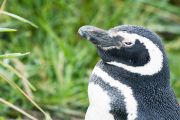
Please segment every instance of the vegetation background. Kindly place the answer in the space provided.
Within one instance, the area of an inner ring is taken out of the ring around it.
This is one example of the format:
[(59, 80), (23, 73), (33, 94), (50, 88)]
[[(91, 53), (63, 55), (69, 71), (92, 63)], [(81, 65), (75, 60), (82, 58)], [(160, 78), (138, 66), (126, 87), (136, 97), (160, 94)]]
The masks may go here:
[[(40, 106), (45, 111), (50, 115), (53, 120), (82, 120), (88, 105), (87, 88), (88, 79), (91, 71), (99, 58), (93, 45), (79, 37), (77, 33), (79, 27), (87, 24), (97, 26), (101, 28), (108, 29), (115, 26), (123, 24), (134, 24), (144, 26), (154, 31), (160, 35), (164, 41), (169, 60), (171, 73), (171, 83), (179, 101), (180, 99), (180, 0), (9, 0), (5, 6), (5, 10), (25, 18), (36, 24), (38, 28), (33, 27), (30, 25), (22, 22), (0, 13), (0, 27), (8, 27), (17, 29), (17, 32), (0, 32), (0, 54), (22, 52), (20, 53), (30, 52), (30, 54), (24, 57), (9, 59), (0, 59), (0, 73), (7, 77), (11, 81), (12, 81), (17, 85)], [(3, 80), (1, 75), (0, 84), (0, 120), (13, 119), (27, 119), (27, 116), (24, 116), (15, 109), (10, 108), (10, 106), (1, 101), (2, 99), (7, 101), (27, 112), (38, 119), (45, 119), (42, 112), (38, 109), (16, 89)], [(33, 89), (24, 79), (28, 80), (36, 89)], [(0, 0), (0, 4), (2, 4), (4, 0)], [(17, 72), (21, 75), (17, 76)], [(10, 66), (14, 69), (9, 69)]]

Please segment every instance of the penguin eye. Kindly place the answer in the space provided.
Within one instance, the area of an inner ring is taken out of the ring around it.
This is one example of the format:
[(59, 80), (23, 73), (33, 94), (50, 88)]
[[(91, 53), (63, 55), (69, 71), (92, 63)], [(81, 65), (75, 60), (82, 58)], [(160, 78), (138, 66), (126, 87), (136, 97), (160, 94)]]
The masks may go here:
[(133, 43), (128, 41), (124, 41), (123, 44), (128, 47), (132, 46), (133, 44)]

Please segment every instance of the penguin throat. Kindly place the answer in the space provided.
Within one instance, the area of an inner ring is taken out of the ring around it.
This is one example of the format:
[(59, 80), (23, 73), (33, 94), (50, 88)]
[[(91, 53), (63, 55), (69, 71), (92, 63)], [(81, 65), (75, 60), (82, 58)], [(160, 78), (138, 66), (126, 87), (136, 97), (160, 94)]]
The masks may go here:
[(159, 49), (157, 45), (156, 45), (150, 40), (142, 36), (135, 34), (124, 32), (120, 31), (122, 32), (118, 32), (117, 35), (119, 34), (119, 35), (123, 37), (127, 37), (127, 35), (129, 39), (137, 39), (142, 43), (143, 43), (148, 51), (149, 55), (150, 59), (149, 57), (149, 62), (142, 66), (133, 66), (125, 64), (115, 61), (107, 62), (107, 64), (114, 65), (114, 66), (122, 68), (130, 72), (135, 73), (142, 75), (153, 75), (157, 73), (162, 70), (163, 64), (163, 55), (160, 49)]

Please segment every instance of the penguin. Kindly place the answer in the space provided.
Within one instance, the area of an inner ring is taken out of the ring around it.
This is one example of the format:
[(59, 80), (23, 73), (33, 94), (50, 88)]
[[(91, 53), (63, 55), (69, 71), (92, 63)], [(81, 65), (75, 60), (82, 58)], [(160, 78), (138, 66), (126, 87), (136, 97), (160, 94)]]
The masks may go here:
[(85, 116), (85, 120), (180, 120), (180, 108), (177, 101), (174, 93), (170, 85), (170, 76), (168, 64), (168, 60), (160, 37), (153, 32), (144, 27), (133, 25), (122, 25), (112, 28), (108, 30), (104, 30), (93, 26), (86, 25), (81, 27), (78, 32), (82, 37), (87, 39), (96, 46), (98, 54), (101, 58), (98, 62), (94, 68), (90, 77), (88, 88), (89, 103), (90, 103)]

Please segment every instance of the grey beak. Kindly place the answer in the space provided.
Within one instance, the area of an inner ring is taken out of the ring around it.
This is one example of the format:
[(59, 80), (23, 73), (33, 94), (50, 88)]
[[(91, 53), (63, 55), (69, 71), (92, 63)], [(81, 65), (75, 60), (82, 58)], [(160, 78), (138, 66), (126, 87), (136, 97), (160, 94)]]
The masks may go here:
[(115, 39), (110, 36), (109, 35), (107, 31), (93, 26), (85, 25), (87, 26), (83, 26), (79, 29), (78, 33), (83, 37), (89, 40), (94, 44), (97, 46), (105, 48), (107, 47), (116, 46), (119, 42), (120, 41)]

